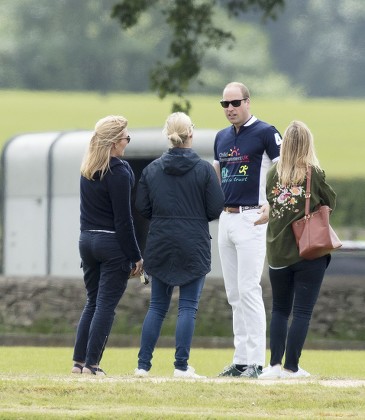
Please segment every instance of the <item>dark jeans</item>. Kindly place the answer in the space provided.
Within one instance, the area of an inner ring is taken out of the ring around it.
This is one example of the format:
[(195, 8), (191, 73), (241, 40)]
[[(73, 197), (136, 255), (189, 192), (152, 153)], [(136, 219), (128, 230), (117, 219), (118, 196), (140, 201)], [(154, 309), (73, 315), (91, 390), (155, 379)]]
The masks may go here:
[(73, 361), (84, 362), (88, 365), (96, 365), (100, 362), (114, 320), (115, 310), (126, 288), (129, 275), (128, 264), (121, 256), (121, 250), (114, 233), (110, 233), (83, 231), (80, 236), (79, 248), (84, 274), (84, 281), (87, 293), (87, 300), (78, 325), (74, 350)]
[[(181, 370), (187, 370), (191, 344), (195, 326), (195, 320), (201, 294), (205, 280), (205, 276), (179, 287), (179, 296), (178, 315), (175, 334), (176, 343), (175, 360), (175, 368)], [(159, 337), (162, 325), (170, 305), (173, 290), (173, 286), (169, 286), (153, 276), (151, 287), (151, 299), (149, 309), (147, 313), (142, 327), (141, 344), (140, 350), (138, 356), (138, 368), (149, 371), (152, 365), (151, 362), (155, 346)]]
[[(294, 372), (298, 371), (299, 360), (307, 334), (314, 306), (317, 300), (326, 269), (330, 261), (330, 255), (313, 260), (303, 260), (290, 266), (280, 269), (269, 269), (273, 300), (272, 317), (270, 327), (270, 346), (271, 354), (270, 365), (273, 366), (281, 363), (285, 352), (285, 359), (284, 368)], [(288, 331), (288, 319), (292, 312), (292, 321)]]

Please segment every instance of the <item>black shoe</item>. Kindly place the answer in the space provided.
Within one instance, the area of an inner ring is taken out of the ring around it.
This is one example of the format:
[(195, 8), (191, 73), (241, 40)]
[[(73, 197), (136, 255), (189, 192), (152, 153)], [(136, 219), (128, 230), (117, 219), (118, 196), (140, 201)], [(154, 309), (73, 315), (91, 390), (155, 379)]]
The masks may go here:
[(237, 369), (235, 364), (231, 364), (231, 365), (225, 367), (223, 371), (217, 376), (221, 377), (237, 377), (242, 375), (243, 371)]
[(262, 366), (259, 366), (255, 364), (251, 365), (249, 365), (245, 371), (240, 375), (240, 377), (247, 378), (258, 378), (262, 373)]

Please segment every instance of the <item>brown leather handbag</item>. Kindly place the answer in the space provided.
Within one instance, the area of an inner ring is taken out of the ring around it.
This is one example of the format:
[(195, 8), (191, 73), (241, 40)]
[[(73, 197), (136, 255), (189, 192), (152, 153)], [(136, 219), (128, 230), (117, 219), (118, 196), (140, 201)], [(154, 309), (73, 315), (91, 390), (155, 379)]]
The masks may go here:
[(329, 217), (332, 210), (329, 206), (325, 205), (319, 206), (314, 212), (310, 212), (310, 201), (311, 167), (307, 173), (305, 212), (305, 216), (298, 220), (292, 222), (292, 227), (296, 241), (300, 256), (305, 259), (312, 260), (328, 254), (334, 250), (340, 248), (342, 244), (329, 222)]

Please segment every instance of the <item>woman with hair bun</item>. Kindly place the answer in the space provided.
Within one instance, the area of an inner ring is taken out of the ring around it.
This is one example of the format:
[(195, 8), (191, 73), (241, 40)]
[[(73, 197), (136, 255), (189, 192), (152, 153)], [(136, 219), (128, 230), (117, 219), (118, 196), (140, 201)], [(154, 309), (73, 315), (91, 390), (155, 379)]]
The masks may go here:
[(173, 377), (201, 378), (188, 363), (197, 310), (206, 275), (211, 270), (211, 241), (208, 222), (218, 218), (223, 208), (224, 198), (217, 176), (211, 164), (201, 159), (192, 149), (193, 133), (193, 125), (189, 116), (181, 112), (171, 114), (167, 119), (163, 131), (173, 146), (159, 158), (147, 166), (143, 171), (138, 185), (136, 199), (136, 209), (145, 217), (150, 220), (150, 224), (144, 256), (144, 267), (151, 279), (151, 302), (142, 327), (141, 344), (138, 356), (138, 366), (135, 370), (135, 376), (148, 376), (154, 349), (160, 334), (162, 324), (168, 311), (174, 287), (179, 286), (179, 302), (175, 336), (176, 346)]

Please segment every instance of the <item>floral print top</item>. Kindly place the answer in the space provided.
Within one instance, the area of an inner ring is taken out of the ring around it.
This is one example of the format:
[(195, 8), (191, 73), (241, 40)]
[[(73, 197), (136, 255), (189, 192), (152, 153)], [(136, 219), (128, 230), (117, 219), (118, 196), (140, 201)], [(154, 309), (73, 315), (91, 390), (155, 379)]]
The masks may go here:
[(272, 194), (273, 196), (271, 208), (272, 217), (277, 217), (281, 218), (286, 211), (297, 213), (301, 210), (299, 209), (298, 202), (300, 197), (305, 197), (305, 189), (301, 186), (293, 186), (289, 187), (281, 186), (279, 182), (276, 182), (275, 186), (272, 189)]
[[(294, 235), (291, 226), (292, 222), (304, 217), (306, 180), (305, 179), (302, 185), (284, 186), (280, 185), (276, 169), (276, 164), (274, 164), (267, 173), (267, 199), (270, 205), (270, 211), (267, 232), (267, 258), (270, 267), (279, 268), (291, 265), (301, 260), (298, 252)], [(310, 206), (311, 212), (318, 204), (327, 205), (334, 210), (336, 201), (336, 195), (332, 188), (325, 180), (325, 173), (320, 169), (313, 168), (311, 178), (311, 191)]]

